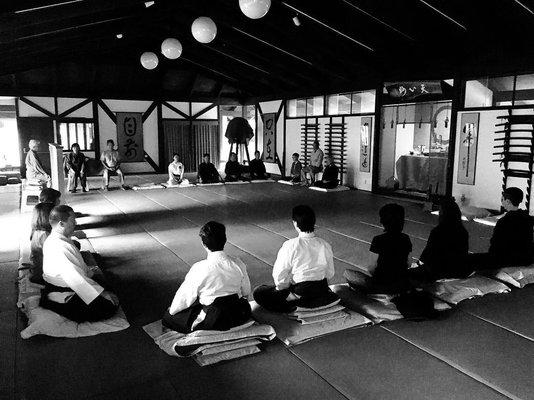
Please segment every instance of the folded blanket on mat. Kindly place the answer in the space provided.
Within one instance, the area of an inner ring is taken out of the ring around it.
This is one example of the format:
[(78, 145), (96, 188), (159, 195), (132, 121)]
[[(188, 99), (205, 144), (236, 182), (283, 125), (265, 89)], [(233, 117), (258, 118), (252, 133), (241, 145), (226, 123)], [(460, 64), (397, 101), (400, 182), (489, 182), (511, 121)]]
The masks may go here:
[(161, 319), (143, 327), (145, 331), (163, 351), (172, 356), (185, 357), (191, 357), (201, 366), (213, 364), (222, 361), (238, 358), (259, 352), (258, 345), (263, 342), (272, 340), (276, 335), (273, 327), (266, 325), (261, 325), (251, 320), (244, 324), (226, 331), (220, 331), (200, 330), (185, 334), (170, 330), (162, 325)]
[(488, 273), (490, 277), (511, 285), (518, 288), (522, 288), (529, 284), (534, 283), (534, 264), (526, 266), (507, 267), (496, 270), (491, 271)]
[(451, 304), (457, 304), (462, 301), (471, 298), (483, 296), (492, 293), (506, 293), (511, 290), (504, 284), (484, 276), (475, 275), (465, 279), (445, 279), (437, 281), (433, 284), (424, 288), (431, 294), (444, 301)]
[(276, 182), (272, 179), (266, 179), (262, 180), (252, 180), (249, 182), (255, 184), (264, 183), (271, 183)]
[(28, 318), (28, 326), (20, 334), (23, 340), (39, 334), (55, 337), (63, 337), (72, 338), (92, 336), (102, 333), (116, 332), (128, 328), (129, 324), (121, 308), (117, 312), (113, 317), (102, 321), (77, 323), (66, 318), (50, 310), (39, 307), (40, 295), (29, 297), (22, 301), (21, 308)]
[[(367, 318), (356, 312), (349, 310), (335, 311), (338, 313), (334, 319), (318, 320), (313, 323), (305, 323), (289, 318), (288, 314), (273, 313), (266, 310), (253, 301), (250, 301), (253, 316), (256, 320), (262, 323), (272, 325), (276, 332), (277, 337), (287, 345), (296, 345), (321, 336), (343, 330), (351, 328), (369, 325), (372, 322)], [(298, 308), (295, 312), (299, 312)]]
[(141, 184), (132, 186), (132, 189), (135, 190), (143, 190), (162, 189), (166, 187), (162, 184), (152, 183), (143, 183), (145, 184)]
[(301, 185), (301, 182), (295, 182), (283, 180), (278, 180), (277, 183), (293, 186), (296, 186)]
[(160, 184), (165, 188), (181, 188), (192, 187), (196, 186), (196, 185), (187, 181), (188, 182), (183, 182), (180, 184), (170, 184), (167, 182)]

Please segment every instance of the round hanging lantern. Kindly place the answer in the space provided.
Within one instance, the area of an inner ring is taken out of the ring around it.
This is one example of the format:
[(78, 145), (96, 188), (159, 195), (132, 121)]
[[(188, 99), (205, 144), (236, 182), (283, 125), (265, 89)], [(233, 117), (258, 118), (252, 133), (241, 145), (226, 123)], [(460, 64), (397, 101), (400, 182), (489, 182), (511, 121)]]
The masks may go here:
[(271, 0), (239, 0), (239, 5), (241, 10), (246, 17), (253, 19), (257, 19), (261, 18), (265, 16), (269, 10), (271, 5)]
[(167, 38), (162, 42), (161, 47), (161, 52), (166, 58), (171, 59), (175, 59), (179, 58), (182, 52), (182, 46), (179, 40), (178, 40), (174, 38)]
[(152, 52), (145, 52), (140, 56), (140, 61), (142, 65), (145, 69), (152, 70), (156, 68), (158, 64), (158, 58), (156, 54)]
[(214, 22), (211, 18), (207, 17), (198, 17), (193, 23), (191, 27), (192, 34), (197, 41), (201, 43), (209, 43), (214, 40), (217, 33), (217, 28)]

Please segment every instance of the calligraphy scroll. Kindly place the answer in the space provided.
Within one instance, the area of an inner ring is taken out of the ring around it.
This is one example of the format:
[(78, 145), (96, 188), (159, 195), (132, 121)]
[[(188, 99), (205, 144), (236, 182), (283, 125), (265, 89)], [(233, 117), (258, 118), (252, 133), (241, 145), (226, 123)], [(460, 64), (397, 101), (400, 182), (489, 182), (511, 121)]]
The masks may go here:
[(361, 120), (360, 143), (360, 166), (359, 170), (362, 172), (370, 172), (370, 156), (371, 148), (372, 126), (372, 117), (362, 117)]
[(414, 81), (412, 82), (402, 82), (391, 84), (386, 85), (386, 89), (390, 97), (397, 99), (406, 100), (412, 99), (426, 94), (442, 94), (441, 84), (440, 81)]
[(477, 153), (479, 124), (479, 113), (466, 113), (461, 115), (460, 138), (458, 150), (459, 158), (457, 182), (460, 184), (474, 185), (475, 183)]
[(263, 161), (270, 163), (276, 163), (276, 119), (277, 113), (269, 113), (267, 114), (263, 114)]
[(142, 113), (118, 113), (117, 115), (117, 128), (118, 150), (122, 162), (135, 162), (144, 161), (143, 134), (143, 130)]

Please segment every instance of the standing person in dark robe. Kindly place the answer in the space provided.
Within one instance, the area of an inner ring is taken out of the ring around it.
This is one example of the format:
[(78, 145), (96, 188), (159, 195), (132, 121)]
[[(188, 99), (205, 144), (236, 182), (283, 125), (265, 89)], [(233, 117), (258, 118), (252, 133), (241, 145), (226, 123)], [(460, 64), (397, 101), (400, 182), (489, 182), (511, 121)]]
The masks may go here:
[(255, 157), (254, 159), (250, 161), (250, 167), (249, 165), (250, 173), (250, 177), (253, 181), (254, 179), (258, 180), (264, 180), (269, 178), (268, 174), (266, 174), (266, 169), (264, 163), (261, 159), (261, 156), (259, 151), (255, 151)]
[(208, 152), (203, 155), (203, 161), (199, 164), (198, 169), (197, 178), (198, 182), (204, 184), (217, 183), (222, 181), (219, 173), (213, 163), (210, 162), (210, 156)]
[(314, 186), (328, 189), (332, 189), (337, 187), (339, 182), (339, 169), (335, 164), (333, 158), (330, 156), (325, 156), (325, 168), (321, 180), (315, 182)]
[(237, 160), (237, 154), (233, 152), (230, 155), (230, 160), (226, 163), (225, 170), (225, 182), (234, 182), (242, 180), (241, 174), (243, 169)]
[(27, 153), (25, 161), (26, 169), (26, 178), (29, 180), (38, 182), (40, 184), (50, 185), (51, 179), (49, 173), (45, 170), (41, 161), (37, 153), (39, 149), (40, 141), (33, 139), (29, 141), (29, 150)]
[(86, 158), (84, 154), (80, 152), (80, 147), (77, 143), (73, 143), (71, 147), (71, 152), (66, 156), (65, 163), (68, 170), (68, 190), (72, 193), (76, 193), (77, 187), (78, 179), (80, 179), (80, 184), (83, 192), (87, 192), (86, 172), (85, 170), (86, 162)]

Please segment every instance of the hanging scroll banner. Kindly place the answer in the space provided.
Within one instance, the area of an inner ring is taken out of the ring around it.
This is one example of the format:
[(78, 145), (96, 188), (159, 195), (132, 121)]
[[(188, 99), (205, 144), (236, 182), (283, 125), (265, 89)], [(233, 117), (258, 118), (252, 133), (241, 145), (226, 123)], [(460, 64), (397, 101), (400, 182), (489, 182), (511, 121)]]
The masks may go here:
[(372, 117), (361, 117), (360, 140), (360, 166), (359, 170), (362, 172), (370, 172), (370, 165), (371, 161), (370, 158), (372, 123)]
[(118, 151), (122, 162), (135, 162), (144, 161), (143, 134), (143, 130), (142, 113), (118, 113), (117, 115), (117, 131)]
[(269, 163), (276, 163), (276, 119), (277, 113), (268, 113), (263, 115), (263, 161)]
[(474, 185), (475, 181), (477, 154), (479, 123), (479, 113), (466, 113), (461, 115), (460, 135), (460, 139), (458, 151), (459, 156), (459, 160), (457, 182), (460, 184)]
[(422, 95), (435, 94), (442, 94), (441, 82), (437, 80), (435, 81), (421, 81), (399, 82), (386, 85), (386, 89), (390, 97), (395, 99), (406, 100), (412, 99), (418, 97)]

